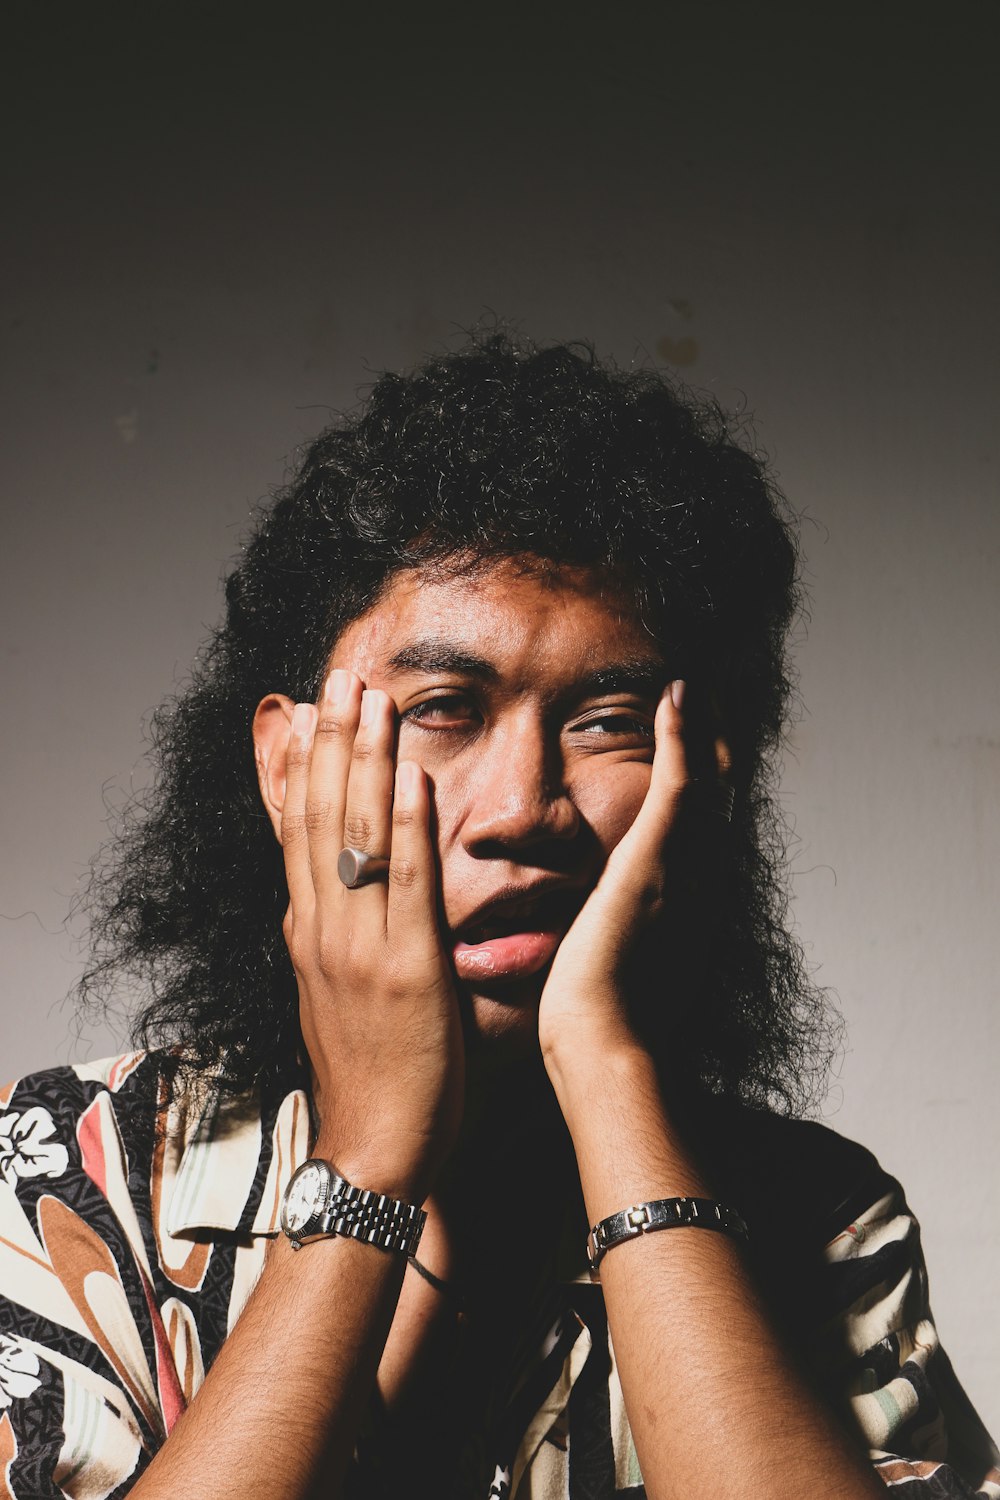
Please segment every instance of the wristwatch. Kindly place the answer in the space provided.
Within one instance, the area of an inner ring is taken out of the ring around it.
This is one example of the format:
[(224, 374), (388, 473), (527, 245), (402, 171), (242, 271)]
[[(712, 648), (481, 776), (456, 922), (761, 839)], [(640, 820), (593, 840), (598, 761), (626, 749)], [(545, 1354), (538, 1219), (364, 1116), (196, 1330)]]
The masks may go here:
[(389, 1250), (414, 1254), (426, 1217), (424, 1211), (413, 1205), (349, 1183), (329, 1161), (313, 1157), (302, 1164), (292, 1176), (284, 1192), (280, 1217), (281, 1227), (295, 1249), (320, 1238), (343, 1235)]

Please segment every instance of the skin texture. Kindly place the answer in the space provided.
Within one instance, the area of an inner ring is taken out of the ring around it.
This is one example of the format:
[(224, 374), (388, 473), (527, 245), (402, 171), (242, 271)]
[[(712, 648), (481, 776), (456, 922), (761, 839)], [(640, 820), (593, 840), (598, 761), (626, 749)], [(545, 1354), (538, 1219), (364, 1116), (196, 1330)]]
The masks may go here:
[[(611, 851), (632, 824), (649, 787), (654, 709), (668, 673), (661, 654), (638, 620), (617, 601), (594, 597), (594, 580), (574, 569), (552, 580), (502, 563), (484, 575), (429, 581), (414, 573), (397, 577), (379, 605), (348, 627), (331, 656), (331, 666), (354, 672), (361, 681), (349, 685), (351, 709), (363, 682), (375, 696), (376, 726), (385, 744), (391, 738), (393, 706), (399, 714), (397, 759), (420, 765), (433, 796), (443, 938), (448, 951), (482, 906), (500, 895), (554, 889), (566, 893), (570, 909), (581, 907)], [(518, 1053), (537, 1048), (537, 1008), (546, 973), (521, 978), (474, 967), (467, 959), (459, 984), (473, 1048), (503, 1046)], [(293, 703), (275, 694), (257, 713), (258, 743), (268, 770), (267, 799), (278, 836), (282, 838), (282, 741), (289, 734)], [(388, 830), (372, 803), (387, 796), (386, 779), (362, 793), (348, 840), (373, 852)], [(586, 679), (617, 665), (635, 663), (649, 673), (641, 689), (593, 691)], [(414, 657), (464, 654), (491, 666), (494, 674), (392, 663), (405, 652)], [(343, 902), (346, 912), (359, 901), (355, 892)]]
[[(658, 650), (625, 602), (579, 571), (544, 572), (503, 563), (454, 579), (406, 573), (337, 643), (319, 705), (295, 705), (277, 693), (260, 703), (254, 728), (262, 795), (284, 850), (290, 898), (285, 932), (299, 984), (301, 1017), (320, 1123), (315, 1148), (355, 1181), (426, 1205), (430, 1217), (420, 1256), (440, 1274), (473, 1273), (497, 1236), (468, 1234), (468, 1223), (490, 1224), (517, 1184), (519, 1212), (550, 1188), (541, 1141), (519, 1139), (510, 1115), (466, 1109), (467, 1078), (487, 1079), (539, 1057), (571, 1137), (589, 1221), (646, 1198), (710, 1193), (630, 1020), (629, 959), (665, 906), (688, 812), (692, 765), (727, 771), (726, 740), (700, 728)], [(881, 1494), (864, 1458), (808, 1393), (769, 1325), (733, 1240), (687, 1230), (651, 1236), (616, 1248), (601, 1266), (610, 1325), (647, 1493), (656, 1500), (734, 1492), (775, 1500), (812, 1495), (820, 1473), (825, 1498)], [(134, 1493), (244, 1495), (252, 1490), (251, 1434), (265, 1419), (274, 1445), (268, 1493), (282, 1500), (313, 1493), (336, 1494), (375, 1381), (385, 1407), (404, 1422), (419, 1371), (431, 1386), (443, 1300), (386, 1254), (334, 1238), (294, 1255), (283, 1240), (274, 1245), (260, 1282), (193, 1404)], [(336, 876), (336, 855), (345, 843), (391, 857), (389, 881), (347, 892)], [(487, 927), (484, 953), (467, 957), (484, 905), (500, 899), (501, 939)], [(669, 1378), (677, 1348), (685, 1349), (685, 1380)], [(507, 1148), (492, 1158), (482, 1149), (492, 1133)], [(465, 1178), (453, 1166), (465, 1156), (481, 1169)], [(424, 1460), (447, 1467), (447, 1449)]]

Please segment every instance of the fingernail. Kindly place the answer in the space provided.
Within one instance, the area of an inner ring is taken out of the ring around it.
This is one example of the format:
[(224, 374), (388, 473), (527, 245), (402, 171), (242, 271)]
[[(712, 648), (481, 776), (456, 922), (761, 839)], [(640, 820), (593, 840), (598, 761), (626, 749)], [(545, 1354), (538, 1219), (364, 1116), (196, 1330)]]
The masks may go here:
[(675, 679), (671, 685), (671, 698), (675, 709), (679, 710), (683, 707), (686, 689), (686, 682), (682, 679)]
[(372, 724), (376, 716), (376, 708), (375, 693), (366, 690), (362, 693), (360, 721), (362, 725), (368, 726)]
[(397, 769), (397, 778), (399, 790), (405, 794), (410, 795), (416, 790), (417, 782), (417, 767), (413, 762), (399, 762)]
[(303, 737), (309, 734), (312, 724), (313, 708), (311, 704), (299, 703), (294, 706), (291, 723), (292, 733)]
[(326, 695), (331, 702), (338, 705), (342, 703), (346, 697), (349, 685), (350, 673), (343, 669), (333, 669), (328, 676), (326, 686)]

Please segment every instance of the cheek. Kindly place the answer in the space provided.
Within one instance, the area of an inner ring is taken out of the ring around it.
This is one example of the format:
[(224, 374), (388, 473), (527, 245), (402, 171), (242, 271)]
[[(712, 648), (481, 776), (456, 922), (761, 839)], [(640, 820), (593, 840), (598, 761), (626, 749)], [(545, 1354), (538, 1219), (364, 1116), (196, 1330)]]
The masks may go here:
[(597, 766), (575, 779), (572, 789), (573, 798), (582, 816), (595, 835), (604, 853), (608, 854), (626, 834), (638, 814), (650, 785), (652, 767), (647, 762), (620, 762)]
[(415, 734), (406, 741), (400, 735), (399, 758), (409, 758), (420, 764), (429, 781), (432, 812), (432, 834), (439, 858), (444, 862), (449, 852), (460, 840), (460, 830), (473, 791), (474, 779), (464, 771), (459, 761), (428, 753), (428, 747)]

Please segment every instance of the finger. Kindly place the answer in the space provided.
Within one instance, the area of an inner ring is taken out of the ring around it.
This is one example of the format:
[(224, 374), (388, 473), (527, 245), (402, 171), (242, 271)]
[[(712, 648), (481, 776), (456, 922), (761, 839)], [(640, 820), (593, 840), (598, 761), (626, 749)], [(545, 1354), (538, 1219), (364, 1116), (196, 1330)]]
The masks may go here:
[(685, 802), (703, 836), (699, 843), (699, 848), (705, 837), (714, 845), (718, 833), (726, 828), (731, 820), (733, 800), (733, 755), (728, 731), (717, 689), (701, 686), (693, 704), (690, 698), (684, 702), (689, 778), (689, 794)]
[(674, 825), (690, 778), (683, 709), (686, 695), (686, 684), (679, 679), (667, 685), (657, 707), (654, 724), (656, 746), (647, 794), (631, 828), (611, 855), (616, 867), (626, 866), (635, 884), (644, 884), (650, 873), (662, 867), (664, 842)]
[(687, 727), (689, 697), (687, 683), (682, 679), (676, 679), (664, 690), (657, 708), (654, 725), (656, 743), (648, 802), (658, 800), (673, 806), (690, 781), (691, 771), (687, 741)]
[(719, 732), (714, 741), (714, 755), (716, 772), (719, 779), (728, 785), (732, 782), (733, 760), (732, 749), (728, 735)]
[(314, 738), (305, 809), (312, 879), (318, 896), (322, 901), (336, 879), (336, 861), (343, 845), (348, 781), (360, 715), (362, 683), (355, 673), (335, 668), (328, 675), (321, 695)]
[(671, 684), (670, 702), (661, 705), (657, 725), (657, 751), (650, 791), (652, 798), (668, 805), (675, 816), (682, 804), (703, 825), (708, 814), (714, 815), (708, 822), (725, 821), (726, 789), (731, 782), (732, 754), (729, 742), (713, 704), (710, 714), (703, 693), (691, 694), (683, 682)]
[(286, 777), (281, 819), (281, 837), (288, 890), (293, 913), (303, 914), (311, 911), (314, 901), (314, 890), (310, 867), (306, 813), (306, 800), (314, 732), (317, 716), (315, 707), (310, 704), (296, 704), (292, 713), (286, 757)]
[[(360, 720), (352, 751), (343, 828), (344, 845), (383, 857), (388, 856), (391, 842), (391, 814), (394, 778), (395, 707), (388, 693), (367, 689), (362, 695)], [(352, 900), (385, 898), (385, 883), (380, 881), (363, 887), (352, 893)]]
[(717, 682), (710, 685), (706, 693), (707, 720), (707, 738), (709, 742), (709, 758), (713, 761), (717, 775), (725, 780), (732, 767), (732, 753), (727, 708), (727, 698)]
[(682, 796), (691, 779), (686, 733), (687, 684), (680, 678), (667, 685), (657, 707), (654, 723), (656, 745), (648, 793), (636, 821), (638, 826), (659, 844), (676, 817)]
[(387, 929), (394, 946), (413, 952), (426, 951), (429, 939), (438, 947), (435, 856), (430, 830), (430, 798), (426, 774), (415, 762), (405, 761), (397, 766), (393, 803)]
[[(672, 716), (668, 708), (665, 714), (662, 771), (670, 811), (663, 834), (671, 833), (669, 852), (678, 854), (683, 864), (681, 885), (692, 889), (717, 867), (717, 859), (725, 843), (724, 835), (732, 814), (730, 779), (732, 756), (715, 696), (701, 688), (692, 694), (681, 684), (680, 707), (676, 690), (671, 693)], [(682, 815), (686, 835), (678, 840), (675, 833), (676, 822)]]

